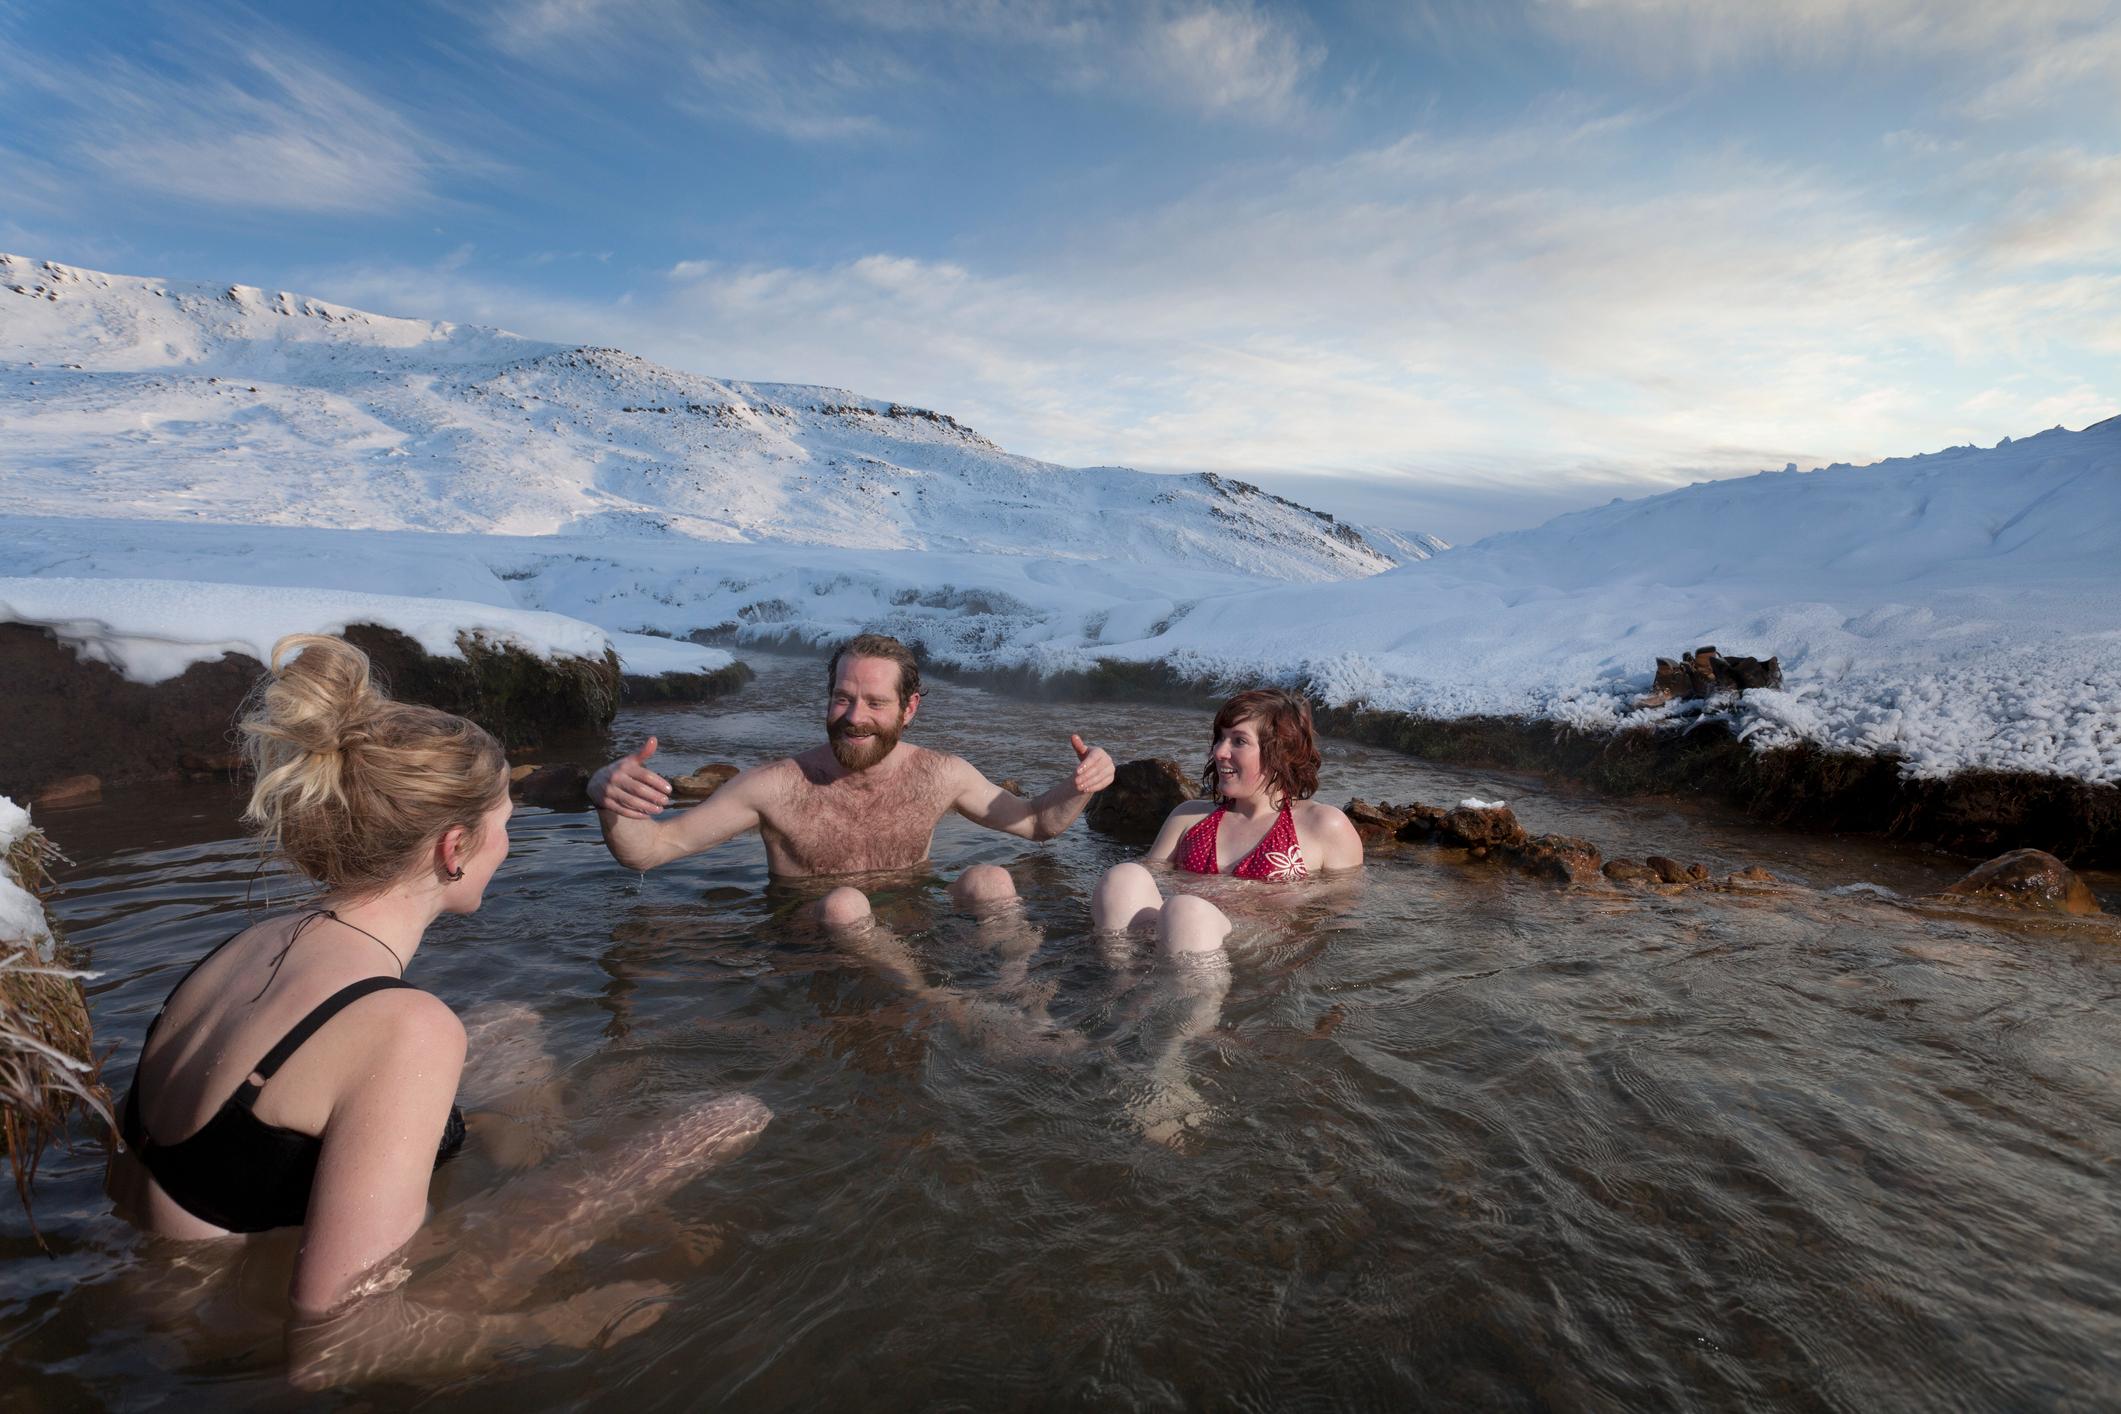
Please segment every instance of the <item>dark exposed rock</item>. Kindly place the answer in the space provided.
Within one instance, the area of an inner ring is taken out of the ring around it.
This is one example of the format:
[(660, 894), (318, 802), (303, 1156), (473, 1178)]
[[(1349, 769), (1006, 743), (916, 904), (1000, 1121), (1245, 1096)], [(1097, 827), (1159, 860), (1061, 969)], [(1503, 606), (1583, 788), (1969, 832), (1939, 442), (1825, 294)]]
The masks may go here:
[(1605, 877), (1616, 883), (1658, 883), (1660, 875), (1640, 862), (1623, 858), (1618, 858), (1605, 863), (1601, 871)]
[(678, 800), (698, 802), (711, 797), (722, 785), (739, 773), (741, 768), (730, 763), (710, 763), (687, 775), (671, 778), (672, 796)]
[[(1344, 811), (1366, 847), (1390, 840), (1410, 837), (1400, 832), (1422, 818), (1424, 811), (1440, 816), (1441, 812), (1420, 806), (1396, 807), (1386, 801), (1373, 805), (1358, 798), (1349, 801)], [(1432, 830), (1418, 832), (1425, 838)]]
[(1484, 851), (1498, 847), (1513, 847), (1527, 842), (1528, 834), (1507, 805), (1482, 808), (1462, 805), (1445, 813), (1439, 835), (1442, 842)]
[(1166, 758), (1132, 760), (1117, 767), (1113, 784), (1094, 797), (1085, 815), (1091, 828), (1126, 839), (1152, 839), (1170, 812), (1183, 802), (1199, 797), (1194, 779), (1176, 762)]
[(183, 752), (178, 757), (178, 769), (186, 779), (215, 778), (232, 778), (245, 770), (245, 763), (240, 753), (234, 750), (215, 753)]
[(1000, 788), (1020, 798), (1028, 798), (1028, 792), (1020, 781), (1015, 778), (1007, 778), (997, 783)]
[(1353, 707), (1316, 707), (1318, 730), (1459, 768), (1533, 772), (1615, 796), (1678, 794), (1720, 802), (1774, 825), (1822, 832), (1882, 834), (1983, 857), (2019, 847), (2043, 848), (2079, 868), (2121, 868), (2121, 785), (2023, 772), (1966, 771), (1941, 779), (1905, 777), (1896, 758), (1831, 751), (1808, 742), (1762, 750), (1719, 721), (1678, 732), (1648, 725), (1616, 732), (1575, 730), (1557, 723), (1502, 717), (1431, 718)]
[(1512, 866), (1526, 873), (1563, 884), (1590, 883), (1600, 878), (1601, 851), (1589, 840), (1558, 834), (1545, 834), (1506, 849), (1507, 857)]
[(1689, 881), (1697, 883), (1704, 883), (1709, 881), (1711, 874), (1707, 867), (1697, 862), (1686, 866), (1686, 874)]
[(2020, 849), (1987, 861), (1942, 892), (1948, 895), (1975, 898), (2016, 908), (2055, 911), (2078, 915), (2098, 914), (2102, 911), (2094, 894), (2075, 873), (2054, 856), (2035, 849)]
[(1416, 804), (1403, 807), (1406, 817), (1396, 833), (1396, 838), (1405, 841), (1433, 841), (1443, 832), (1447, 813), (1443, 808)]
[[(132, 683), (106, 664), (81, 660), (44, 628), (0, 623), (0, 791), (23, 798), (64, 777), (90, 772), (112, 785), (225, 773), (235, 766), (234, 719), (264, 670), (261, 663), (234, 652), (155, 685)], [(391, 695), (471, 717), (511, 748), (608, 723), (617, 707), (618, 675), (615, 659), (542, 659), (519, 649), (467, 635), (459, 640), (462, 658), (432, 657), (401, 632), (356, 624), (344, 636), (367, 653)]]
[(1723, 692), (1780, 687), (1782, 682), (1779, 658), (1724, 657), (1711, 645), (1704, 645), (1676, 661), (1659, 657), (1650, 691), (1634, 704), (1639, 708), (1660, 706), (1674, 700), (1707, 698)]
[(1660, 882), (1668, 884), (1685, 884), (1693, 881), (1687, 867), (1668, 857), (1652, 855), (1644, 861)]
[(733, 692), (754, 678), (756, 672), (739, 660), (722, 669), (703, 673), (671, 672), (653, 675), (623, 674), (620, 680), (623, 699), (630, 703), (702, 703), (716, 700)]
[(618, 706), (619, 672), (616, 657), (544, 659), (510, 645), (493, 643), (468, 634), (458, 636), (459, 658), (428, 655), (414, 640), (394, 630), (359, 623), (348, 628), (343, 637), (367, 653), (393, 697), (438, 707), (478, 722), (507, 746), (534, 745), (552, 736), (601, 727), (610, 722)]
[(511, 792), (523, 804), (558, 810), (585, 809), (591, 804), (587, 788), (591, 773), (578, 763), (564, 763), (536, 769), (512, 783)]

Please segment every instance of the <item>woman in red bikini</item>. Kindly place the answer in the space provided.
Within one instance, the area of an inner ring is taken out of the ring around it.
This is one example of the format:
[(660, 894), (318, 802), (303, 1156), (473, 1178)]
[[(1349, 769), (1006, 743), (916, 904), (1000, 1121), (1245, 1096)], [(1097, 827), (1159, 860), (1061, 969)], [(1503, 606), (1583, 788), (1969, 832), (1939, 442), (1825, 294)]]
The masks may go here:
[[(1182, 803), (1166, 820), (1144, 863), (1173, 863), (1180, 871), (1268, 881), (1297, 881), (1321, 872), (1359, 867), (1363, 861), (1362, 843), (1343, 811), (1312, 799), (1320, 760), (1309, 704), (1301, 696), (1278, 689), (1253, 689), (1229, 699), (1215, 717), (1212, 748), (1201, 782), (1211, 798)], [(1163, 949), (1176, 954), (1220, 949), (1231, 923), (1217, 906), (1192, 894), (1163, 895), (1151, 870), (1140, 863), (1126, 863), (1109, 870), (1093, 896), (1093, 920), (1100, 930), (1156, 926)]]

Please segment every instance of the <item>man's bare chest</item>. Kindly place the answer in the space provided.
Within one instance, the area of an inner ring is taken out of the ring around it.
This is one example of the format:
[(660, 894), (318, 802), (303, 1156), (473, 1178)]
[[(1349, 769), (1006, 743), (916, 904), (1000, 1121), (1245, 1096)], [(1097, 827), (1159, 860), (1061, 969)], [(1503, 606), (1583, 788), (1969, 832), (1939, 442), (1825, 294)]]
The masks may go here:
[(927, 860), (935, 828), (949, 809), (949, 797), (941, 772), (925, 761), (900, 772), (888, 781), (865, 781), (854, 777), (819, 783), (794, 771), (775, 807), (761, 822), (772, 869), (778, 874), (831, 874), (907, 868)]

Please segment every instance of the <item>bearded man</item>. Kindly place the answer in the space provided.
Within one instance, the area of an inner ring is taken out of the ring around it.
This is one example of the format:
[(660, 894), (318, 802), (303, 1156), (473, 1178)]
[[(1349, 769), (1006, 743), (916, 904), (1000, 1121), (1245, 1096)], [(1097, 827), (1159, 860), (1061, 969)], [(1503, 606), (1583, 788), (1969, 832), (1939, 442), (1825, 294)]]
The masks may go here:
[[(707, 801), (667, 820), (658, 818), (671, 799), (670, 783), (646, 765), (658, 745), (652, 736), (639, 750), (597, 771), (589, 786), (611, 853), (623, 866), (643, 870), (702, 852), (755, 828), (764, 839), (770, 874), (782, 878), (912, 869), (926, 864), (936, 827), (951, 810), (984, 827), (1036, 841), (1050, 839), (1067, 829), (1115, 774), (1109, 754), (1070, 737), (1077, 761), (1072, 777), (1028, 801), (997, 786), (964, 759), (901, 741), (921, 702), (920, 673), (912, 653), (894, 637), (865, 633), (840, 646), (829, 662), (825, 745), (744, 771), (723, 784)], [(951, 885), (952, 897), (965, 906), (1014, 898), (1013, 879), (997, 865), (970, 868)], [(844, 886), (828, 892), (819, 905), (822, 920), (834, 928), (858, 925), (870, 918), (870, 902), (860, 890)]]

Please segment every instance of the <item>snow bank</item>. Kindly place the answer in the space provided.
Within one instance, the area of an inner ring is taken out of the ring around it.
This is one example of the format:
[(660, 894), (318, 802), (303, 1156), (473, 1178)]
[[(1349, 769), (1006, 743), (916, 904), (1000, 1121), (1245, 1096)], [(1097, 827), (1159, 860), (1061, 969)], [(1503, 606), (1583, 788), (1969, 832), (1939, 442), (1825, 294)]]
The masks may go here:
[[(32, 949), (40, 961), (49, 960), (53, 942), (43, 908), (39, 900), (15, 880), (7, 869), (0, 867), (0, 954), (12, 947), (26, 945)], [(0, 795), (0, 860), (4, 858), (32, 829), (28, 812), (4, 795)]]
[(53, 577), (0, 579), (0, 620), (44, 627), (86, 660), (107, 663), (132, 681), (154, 684), (177, 676), (194, 663), (213, 661), (232, 651), (265, 662), (275, 641), (290, 633), (337, 633), (354, 623), (369, 623), (403, 632), (432, 656), (459, 656), (458, 636), (467, 633), (546, 657), (602, 657), (610, 638), (594, 626), (558, 615), (445, 600), (278, 586), (267, 588), (192, 581)]
[(1907, 775), (1935, 778), (1973, 767), (2121, 782), (2121, 455), (2121, 418), (2075, 433), (2053, 431), (1988, 450), (1965, 448), (1860, 467), (1764, 474), (1577, 513), (1354, 584), (1294, 586), (1209, 600), (1174, 625), (1120, 651), (1216, 675), (1307, 682), (1329, 700), (1436, 717), (1495, 715), (1551, 719), (1594, 730), (1671, 718), (1688, 706), (1633, 712), (1658, 658), (1710, 643), (1726, 653), (1782, 658), (1785, 690), (1752, 692), (1712, 710), (1761, 746), (1807, 741), (1838, 750), (1897, 757)]
[[(1834, 750), (1894, 756), (1911, 777), (1939, 777), (1972, 767), (2121, 782), (2121, 491), (2121, 419), (2076, 433), (2051, 432), (1999, 447), (1702, 485), (1569, 516), (1362, 580), (1278, 585), (1247, 574), (1079, 558), (705, 543), (674, 537), (452, 535), (0, 517), (0, 560), (35, 576), (231, 579), (330, 591), (302, 626), (369, 616), (396, 625), (430, 612), (446, 642), (462, 627), (504, 628), (523, 610), (563, 616), (574, 634), (707, 631), (735, 641), (827, 644), (868, 628), (920, 642), (941, 665), (1063, 672), (1108, 659), (1165, 663), (1208, 678), (1305, 684), (1329, 701), (1435, 717), (1516, 716), (1600, 730), (1690, 717), (1698, 703), (1635, 711), (1659, 658), (1711, 642), (1726, 653), (1781, 657), (1785, 686), (1708, 707), (1759, 746), (1809, 742)], [(238, 595), (214, 613), (172, 589), (165, 633), (178, 641), (232, 636), (253, 603), (299, 618), (288, 594)], [(394, 617), (333, 606), (378, 582), (451, 602)], [(39, 579), (38, 622), (94, 620), (81, 590)], [(21, 617), (22, 581), (0, 581), (0, 617)], [(681, 653), (680, 645), (622, 639), (629, 652)]]

